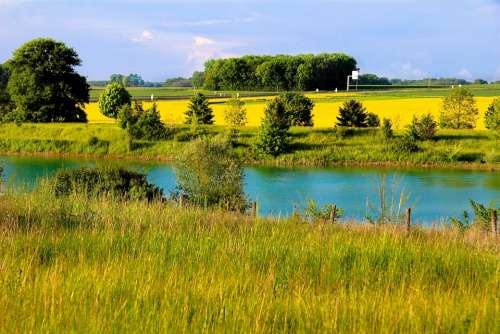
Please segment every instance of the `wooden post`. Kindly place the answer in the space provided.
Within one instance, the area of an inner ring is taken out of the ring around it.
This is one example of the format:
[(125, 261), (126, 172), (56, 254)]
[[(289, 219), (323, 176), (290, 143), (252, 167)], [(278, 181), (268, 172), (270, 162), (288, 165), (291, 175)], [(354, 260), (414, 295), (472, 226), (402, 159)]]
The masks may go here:
[(181, 192), (179, 195), (179, 202), (178, 204), (181, 209), (183, 207), (184, 197), (184, 196)]
[(493, 236), (496, 237), (498, 232), (497, 221), (497, 211), (495, 210), (493, 210), (491, 216), (491, 225)]
[(252, 215), (254, 218), (257, 217), (257, 203), (255, 200), (252, 204)]
[(411, 208), (407, 208), (406, 211), (406, 232), (408, 233), (410, 232), (411, 224)]
[(336, 212), (337, 212), (337, 208), (335, 204), (333, 204), (332, 207), (332, 209), (330, 213), (330, 219), (329, 219), (332, 224), (335, 222)]

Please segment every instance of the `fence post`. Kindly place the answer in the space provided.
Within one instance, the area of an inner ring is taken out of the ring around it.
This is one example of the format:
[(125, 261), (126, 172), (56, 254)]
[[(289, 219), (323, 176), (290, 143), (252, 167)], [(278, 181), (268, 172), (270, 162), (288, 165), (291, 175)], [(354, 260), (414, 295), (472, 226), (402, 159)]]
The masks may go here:
[(255, 219), (257, 216), (257, 203), (255, 200), (252, 204), (252, 215)]
[(493, 210), (491, 216), (491, 225), (493, 236), (496, 237), (497, 235), (498, 230), (497, 223), (497, 210)]
[(406, 211), (406, 232), (408, 233), (410, 232), (411, 224), (411, 208), (407, 208)]
[(181, 192), (179, 195), (179, 202), (178, 204), (181, 209), (183, 207), (184, 197), (184, 196)]
[(329, 219), (332, 224), (335, 222), (336, 212), (337, 212), (337, 208), (335, 204), (332, 205), (332, 210), (331, 210)]

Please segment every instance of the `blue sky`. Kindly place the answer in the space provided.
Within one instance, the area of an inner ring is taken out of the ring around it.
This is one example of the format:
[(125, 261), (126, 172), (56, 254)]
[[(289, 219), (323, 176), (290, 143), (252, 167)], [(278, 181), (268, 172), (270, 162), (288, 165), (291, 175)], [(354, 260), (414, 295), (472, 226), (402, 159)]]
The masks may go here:
[(15, 48), (31, 38), (49, 36), (63, 41), (77, 50), (84, 62), (79, 71), (90, 79), (106, 79), (113, 73), (140, 73), (146, 80), (159, 80), (179, 75), (188, 76), (194, 70), (202, 69), (203, 62), (210, 58), (235, 56), (247, 54), (312, 53), (341, 51), (353, 55), (358, 61), (362, 71), (391, 77), (418, 78), (429, 76), (454, 76), (471, 80), (480, 77), (489, 80), (500, 80), (500, 0), (319, 0), (315, 1), (285, 0), (103, 0), (99, 1), (83, 0), (64, 1), (60, 0), (0, 0), (0, 63), (8, 59)]

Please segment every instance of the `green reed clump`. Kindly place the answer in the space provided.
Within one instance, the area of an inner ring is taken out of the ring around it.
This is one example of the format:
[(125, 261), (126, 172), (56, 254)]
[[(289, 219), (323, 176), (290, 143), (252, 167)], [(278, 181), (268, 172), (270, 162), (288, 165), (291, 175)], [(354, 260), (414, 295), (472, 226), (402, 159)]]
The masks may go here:
[(428, 332), (494, 333), (498, 319), (499, 255), (498, 241), (471, 230), (462, 233), (446, 229), (415, 229), (409, 235), (396, 226), (340, 225), (310, 224), (295, 220), (255, 219), (242, 214), (202, 209), (180, 209), (160, 201), (116, 201), (109, 197), (94, 198), (75, 193), (57, 198), (45, 187), (31, 193), (5, 192), (0, 203), (0, 325), (3, 332), (269, 332), (345, 332), (349, 333)]

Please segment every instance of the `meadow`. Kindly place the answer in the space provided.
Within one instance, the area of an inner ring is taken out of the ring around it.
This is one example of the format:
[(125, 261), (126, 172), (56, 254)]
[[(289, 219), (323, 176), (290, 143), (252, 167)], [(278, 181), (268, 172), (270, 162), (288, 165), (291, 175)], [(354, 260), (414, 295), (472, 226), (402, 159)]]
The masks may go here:
[(56, 198), (43, 186), (33, 193), (6, 191), (0, 203), (0, 329), (4, 332), (254, 332), (433, 333), (493, 333), (498, 330), (499, 252), (499, 244), (487, 234), (473, 229), (463, 234), (449, 227), (415, 228), (408, 234), (398, 225), (361, 225), (355, 222), (337, 224), (307, 223), (298, 218), (282, 219), (264, 219), (213, 210), (176, 208), (174, 204), (155, 202), (119, 202), (106, 198), (88, 198), (77, 195)]

